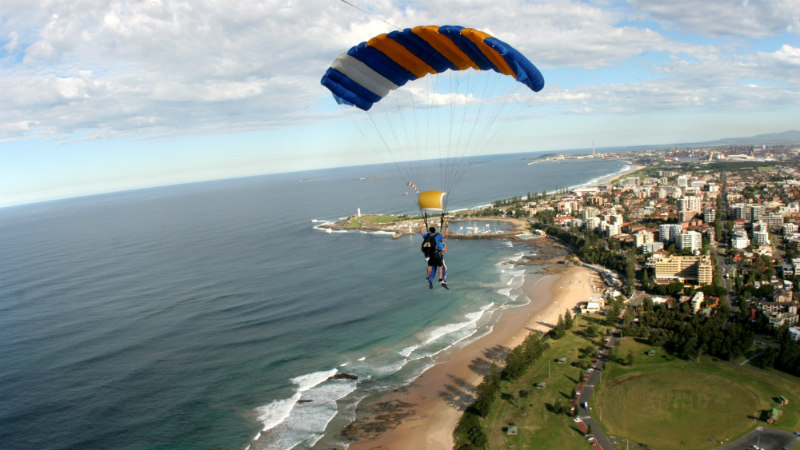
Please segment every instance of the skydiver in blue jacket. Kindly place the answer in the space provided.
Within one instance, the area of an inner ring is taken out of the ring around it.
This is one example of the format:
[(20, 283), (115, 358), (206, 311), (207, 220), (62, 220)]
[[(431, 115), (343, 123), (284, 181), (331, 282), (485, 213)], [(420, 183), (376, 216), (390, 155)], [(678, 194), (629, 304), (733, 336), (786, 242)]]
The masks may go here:
[(439, 281), (443, 288), (449, 289), (447, 282), (447, 268), (444, 259), (444, 254), (447, 252), (446, 243), (443, 238), (448, 234), (449, 229), (445, 226), (444, 235), (436, 232), (436, 228), (431, 226), (426, 233), (423, 223), (420, 234), (423, 236), (423, 251), (426, 255), (427, 265), (426, 279), (431, 290), (433, 287), (433, 280), (438, 269), (439, 273)]

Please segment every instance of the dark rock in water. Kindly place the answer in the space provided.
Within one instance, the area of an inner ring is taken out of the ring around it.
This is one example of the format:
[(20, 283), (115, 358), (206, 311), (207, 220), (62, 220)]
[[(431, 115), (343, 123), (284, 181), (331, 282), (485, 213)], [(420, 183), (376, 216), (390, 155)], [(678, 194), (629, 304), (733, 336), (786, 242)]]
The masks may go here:
[(310, 399), (300, 399), (296, 402), (299, 403), (308, 403), (314, 401)]
[(355, 375), (344, 373), (338, 373), (328, 378), (328, 380), (337, 379), (343, 379), (356, 380), (359, 378)]

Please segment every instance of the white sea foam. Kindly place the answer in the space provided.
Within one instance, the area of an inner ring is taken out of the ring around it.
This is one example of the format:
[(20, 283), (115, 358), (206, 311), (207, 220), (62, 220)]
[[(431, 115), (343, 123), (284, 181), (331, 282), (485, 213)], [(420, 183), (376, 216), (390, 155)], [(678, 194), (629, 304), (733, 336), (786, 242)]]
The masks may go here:
[(322, 383), (337, 373), (337, 368), (325, 371), (321, 371), (296, 377), (291, 379), (294, 384), (298, 385), (298, 392), (304, 392)]
[(311, 447), (322, 437), (328, 424), (338, 413), (337, 401), (353, 392), (357, 385), (357, 380), (341, 379), (329, 379), (338, 372), (334, 369), (299, 376), (290, 380), (297, 386), (297, 391), (290, 398), (277, 400), (256, 409), (258, 419), (262, 424), (262, 430), (254, 437), (253, 441), (247, 448), (291, 449), (301, 444), (305, 447)]
[(584, 183), (569, 187), (572, 189), (580, 187), (593, 186), (599, 184), (604, 181), (617, 176), (633, 170), (635, 167), (632, 163), (628, 161), (624, 161), (625, 164), (621, 166), (619, 170), (613, 173), (599, 176), (588, 181)]
[[(379, 371), (383, 374), (396, 372), (403, 368), (403, 366), (409, 362), (431, 357), (474, 335), (477, 329), (477, 324), (484, 315), (494, 307), (495, 303), (489, 303), (478, 310), (465, 315), (466, 321), (456, 322), (436, 327), (427, 332), (421, 340), (419, 344), (413, 344), (400, 349), (397, 353), (405, 359), (401, 362), (385, 366)], [(432, 348), (430, 347), (440, 341), (443, 345)]]
[[(291, 398), (274, 401), (266, 405), (260, 407), (256, 409), (258, 419), (262, 424), (262, 431), (268, 431), (285, 421), (289, 416), (294, 406), (302, 395), (299, 392), (294, 394)], [(260, 438), (261, 434), (260, 432), (256, 440)]]
[(311, 222), (315, 224), (312, 228), (315, 230), (325, 232), (329, 234), (332, 233), (347, 233), (349, 230), (340, 230), (327, 227), (333, 225), (337, 222), (336, 221), (319, 219), (312, 219)]
[(518, 291), (522, 286), (524, 282), (524, 278), (527, 271), (524, 266), (515, 266), (508, 263), (522, 260), (525, 255), (525, 252), (518, 252), (508, 258), (497, 263), (500, 276), (500, 286), (495, 290), (498, 294), (511, 300), (516, 300), (515, 290)]
[[(469, 327), (474, 331), (477, 322), (483, 315), (486, 311), (494, 305), (494, 303), (490, 303), (483, 306), (479, 311), (466, 314), (465, 316), (468, 320), (464, 322), (453, 323), (438, 327), (432, 330), (422, 344), (423, 346), (432, 343), (445, 336), (447, 336)], [(464, 338), (462, 337), (459, 341)]]
[(406, 358), (410, 356), (418, 347), (419, 349), (419, 345), (412, 345), (407, 347), (406, 347), (397, 352), (397, 353)]
[(396, 233), (389, 231), (357, 231), (362, 234), (382, 235), (387, 235), (392, 236)]
[(400, 371), (407, 364), (409, 360), (405, 358), (389, 363), (383, 365), (370, 368), (370, 371), (372, 375), (379, 378), (394, 374)]

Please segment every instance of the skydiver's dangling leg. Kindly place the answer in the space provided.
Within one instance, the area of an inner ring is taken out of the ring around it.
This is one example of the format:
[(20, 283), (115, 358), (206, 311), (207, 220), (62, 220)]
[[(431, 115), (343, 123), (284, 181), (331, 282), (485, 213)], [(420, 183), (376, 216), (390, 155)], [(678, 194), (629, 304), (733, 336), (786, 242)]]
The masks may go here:
[(449, 289), (449, 288), (447, 284), (447, 268), (445, 263), (444, 258), (441, 259), (440, 272), (440, 280), (439, 280), (443, 288)]
[[(429, 264), (426, 264), (426, 277), (425, 279), (428, 283), (430, 288), (432, 289), (432, 279), (431, 275), (432, 271), (435, 273), (435, 267), (433, 267)], [(424, 223), (424, 233), (429, 233), (428, 219), (427, 212), (421, 210)], [(429, 261), (429, 257), (426, 256), (426, 262)]]
[[(443, 253), (440, 259), (439, 272), (439, 281), (444, 288), (449, 289), (447, 285), (447, 269), (444, 258), (444, 254)], [(446, 235), (447, 224), (445, 220), (445, 213), (443, 209), (440, 219), (440, 229), (444, 238)]]

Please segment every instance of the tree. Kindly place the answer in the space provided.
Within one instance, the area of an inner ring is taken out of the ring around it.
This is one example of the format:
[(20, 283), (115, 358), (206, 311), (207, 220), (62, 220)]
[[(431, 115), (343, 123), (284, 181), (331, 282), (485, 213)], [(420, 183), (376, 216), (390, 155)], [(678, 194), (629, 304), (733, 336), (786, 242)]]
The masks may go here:
[(626, 288), (626, 294), (629, 295), (633, 294), (635, 279), (635, 256), (629, 255), (625, 260), (625, 266)]
[(569, 408), (566, 406), (564, 401), (560, 398), (553, 404), (553, 411), (557, 414), (565, 414), (569, 412)]
[(485, 417), (499, 390), (499, 386), (501, 378), (501, 373), (499, 367), (493, 363), (488, 373), (484, 378), (480, 385), (476, 389), (476, 399), (471, 408), (476, 414), (482, 417)]
[(645, 291), (649, 291), (650, 289), (650, 282), (649, 271), (645, 267), (642, 272), (642, 287)]
[(574, 323), (574, 319), (571, 314), (568, 308), (565, 312), (564, 317), (564, 324), (567, 330), (572, 328)]
[(606, 324), (611, 325), (615, 324), (621, 312), (621, 308), (618, 301), (614, 301), (608, 309), (607, 311)]
[(462, 416), (454, 432), (455, 444), (455, 448), (459, 450), (478, 449), (482, 449), (488, 447), (488, 438), (482, 428), (480, 422), (479, 417), (471, 411), (467, 410)]
[(549, 332), (550, 336), (554, 339), (559, 339), (563, 337), (566, 333), (566, 327), (564, 317), (560, 314), (558, 320), (556, 327)]

